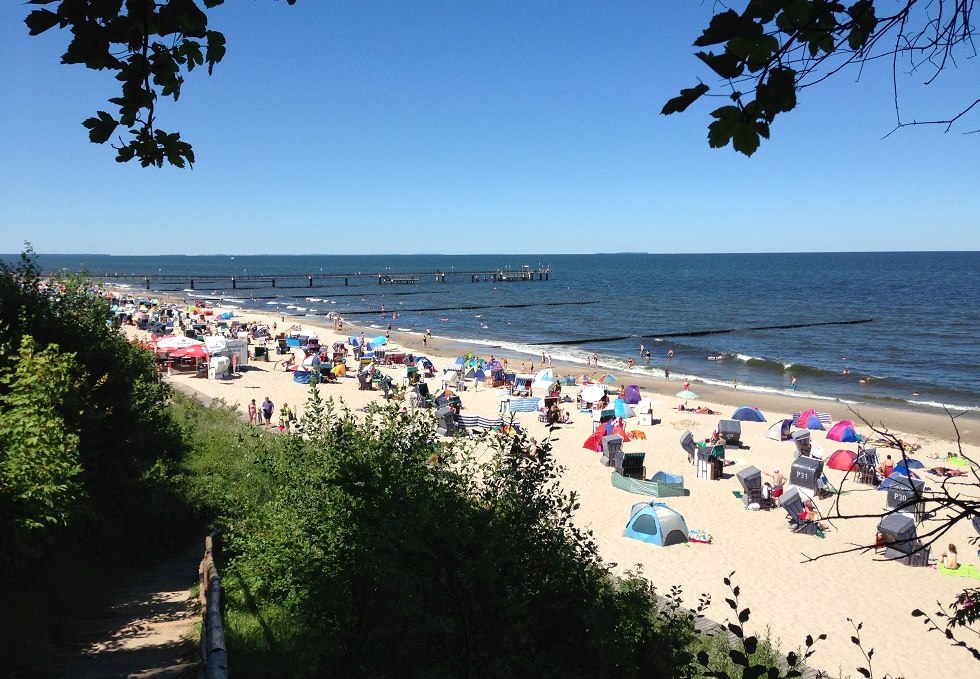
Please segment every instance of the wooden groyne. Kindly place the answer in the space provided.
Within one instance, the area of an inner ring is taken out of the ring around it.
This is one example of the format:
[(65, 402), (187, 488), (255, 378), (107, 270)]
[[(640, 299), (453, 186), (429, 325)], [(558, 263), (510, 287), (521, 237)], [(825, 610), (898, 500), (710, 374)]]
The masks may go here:
[(218, 275), (211, 273), (187, 274), (161, 274), (105, 272), (85, 272), (88, 278), (109, 283), (140, 281), (148, 291), (153, 289), (154, 284), (183, 284), (189, 289), (250, 289), (262, 287), (283, 288), (316, 288), (318, 282), (329, 283), (342, 281), (345, 286), (359, 279), (376, 279), (379, 284), (415, 284), (427, 279), (441, 284), (454, 280), (468, 280), (472, 282), (525, 282), (550, 280), (551, 265), (534, 268), (527, 266), (517, 269), (467, 270), (441, 270), (425, 272), (391, 272), (309, 273), (256, 274), (236, 274)]

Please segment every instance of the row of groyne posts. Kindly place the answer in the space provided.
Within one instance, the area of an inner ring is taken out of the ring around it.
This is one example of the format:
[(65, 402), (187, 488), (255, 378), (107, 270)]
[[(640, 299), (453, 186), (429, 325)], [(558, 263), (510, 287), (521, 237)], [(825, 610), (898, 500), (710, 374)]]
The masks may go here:
[[(526, 266), (518, 269), (472, 270), (439, 270), (434, 272), (378, 273), (357, 272), (353, 273), (252, 274), (230, 275), (198, 274), (130, 274), (110, 273), (86, 274), (91, 278), (103, 281), (121, 281), (140, 280), (148, 291), (154, 283), (185, 284), (191, 291), (200, 286), (214, 288), (217, 284), (237, 290), (240, 283), (250, 287), (277, 287), (277, 282), (287, 283), (278, 287), (297, 288), (315, 288), (315, 281), (343, 281), (344, 286), (348, 286), (351, 280), (376, 278), (379, 284), (415, 284), (430, 278), (437, 283), (446, 283), (449, 278), (467, 278), (472, 282), (515, 282), (546, 281), (550, 279), (551, 265), (534, 268)], [(304, 281), (298, 286), (289, 282)]]

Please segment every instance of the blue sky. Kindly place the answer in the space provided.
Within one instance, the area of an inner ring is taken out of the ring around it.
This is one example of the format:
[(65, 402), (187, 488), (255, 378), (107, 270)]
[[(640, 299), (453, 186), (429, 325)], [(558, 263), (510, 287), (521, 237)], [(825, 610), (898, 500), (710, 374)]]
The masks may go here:
[[(976, 193), (980, 178), (975, 116), (948, 134), (933, 125), (906, 129), (884, 138), (895, 122), (889, 70), (877, 65), (802, 93), (797, 110), (776, 120), (772, 138), (751, 158), (706, 146), (708, 112), (721, 103), (703, 102), (682, 115), (660, 116), (664, 101), (702, 78), (715, 85), (690, 46), (710, 18), (712, 2), (404, 2), (338, 3), (304, 0), (291, 7), (282, 2), (231, 0), (210, 15), (212, 28), (225, 32), (229, 53), (210, 79), (203, 70), (189, 75), (179, 104), (160, 106), (159, 125), (191, 141), (198, 159), (193, 170), (141, 168), (137, 163), (116, 164), (113, 149), (89, 143), (82, 122), (116, 94), (111, 76), (58, 63), (70, 36), (61, 31), (30, 38), (22, 21), (31, 7), (4, 1), (0, 14), (0, 252), (19, 252), (25, 239), (42, 253), (185, 254), (413, 253), (746, 252), (980, 249)], [(947, 115), (964, 99), (975, 99), (978, 80), (975, 59), (924, 91), (909, 79), (904, 117), (924, 119)]]

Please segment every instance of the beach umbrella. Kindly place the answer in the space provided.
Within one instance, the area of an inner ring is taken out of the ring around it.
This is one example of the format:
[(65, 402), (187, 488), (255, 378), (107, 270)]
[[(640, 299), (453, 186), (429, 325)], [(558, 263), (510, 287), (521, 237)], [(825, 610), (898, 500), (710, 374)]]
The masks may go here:
[(766, 421), (764, 416), (759, 409), (753, 406), (743, 406), (736, 409), (730, 418), (734, 420), (747, 421), (764, 422)]
[(698, 399), (699, 397), (695, 392), (688, 390), (683, 390), (675, 394), (676, 397), (686, 399)]
[(170, 335), (157, 339), (156, 344), (157, 348), (167, 350), (176, 349), (199, 345), (204, 345), (204, 342), (196, 339), (180, 335)]
[(856, 442), (860, 441), (860, 437), (857, 433), (853, 421), (843, 420), (836, 423), (827, 433), (826, 439), (842, 442)]
[(635, 412), (632, 407), (625, 403), (624, 399), (618, 398), (613, 403), (616, 416), (620, 418), (625, 418), (636, 417)]
[[(925, 465), (919, 461), (913, 458), (908, 458), (898, 462), (894, 468), (894, 472), (897, 472), (907, 476), (910, 475), (908, 470), (913, 469), (922, 469)], [(914, 474), (910, 474), (914, 477)]]
[(855, 465), (856, 453), (845, 449), (841, 449), (834, 452), (827, 460), (827, 466), (833, 469), (844, 471), (850, 471), (855, 469)]
[(611, 383), (616, 381), (616, 377), (611, 374), (603, 374), (597, 381), (604, 383)]
[(605, 397), (605, 389), (600, 385), (590, 385), (582, 389), (581, 396), (583, 401), (587, 403), (593, 403), (599, 401)]
[(209, 352), (202, 342), (198, 344), (191, 345), (175, 349), (170, 352), (170, 356), (174, 358), (209, 358)]
[(370, 342), (376, 346), (381, 346), (387, 344), (388, 341), (386, 337), (381, 335), (374, 337)]
[(486, 367), (490, 372), (497, 370), (503, 370), (503, 365), (498, 360), (494, 359), (494, 360), (488, 363)]
[(582, 374), (578, 379), (579, 379), (584, 383), (589, 384), (587, 383), (592, 383), (592, 379), (590, 375), (586, 374)]

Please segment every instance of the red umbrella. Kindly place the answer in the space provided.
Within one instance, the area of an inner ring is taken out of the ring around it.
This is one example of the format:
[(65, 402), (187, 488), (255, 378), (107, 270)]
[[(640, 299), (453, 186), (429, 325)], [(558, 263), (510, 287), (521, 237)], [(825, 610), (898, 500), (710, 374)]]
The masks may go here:
[(844, 471), (849, 471), (855, 468), (856, 453), (845, 449), (841, 449), (834, 452), (829, 458), (827, 462), (827, 466), (834, 469)]
[(198, 358), (205, 359), (209, 357), (209, 353), (204, 344), (199, 344), (180, 348), (170, 351), (170, 356), (173, 358)]

